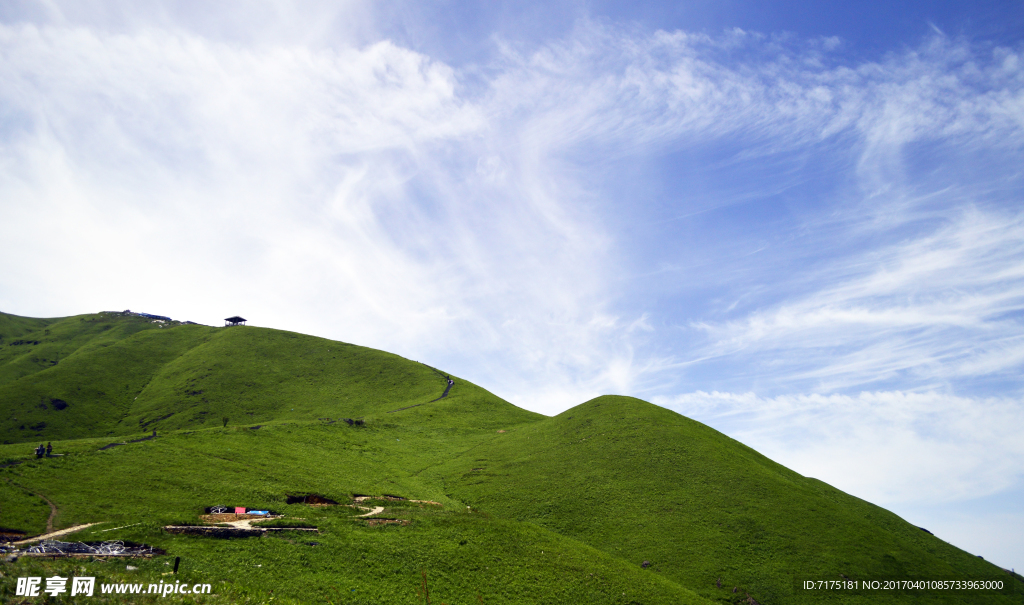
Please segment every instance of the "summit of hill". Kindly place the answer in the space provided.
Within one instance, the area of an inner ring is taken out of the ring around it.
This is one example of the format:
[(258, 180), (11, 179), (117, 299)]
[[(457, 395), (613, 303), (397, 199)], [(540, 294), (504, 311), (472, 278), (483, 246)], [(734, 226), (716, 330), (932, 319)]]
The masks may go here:
[[(108, 312), (57, 319), (30, 319), (0, 313), (0, 396), (5, 412), (0, 418), (0, 435), (9, 443), (82, 437), (129, 435), (142, 432), (219, 426), (224, 418), (235, 423), (260, 423), (290, 420), (311, 420), (321, 417), (363, 417), (432, 401), (444, 392), (448, 376), (428, 366), (386, 352), (297, 333), (249, 326), (213, 327), (162, 320), (136, 314)], [(471, 416), (484, 423), (535, 419), (541, 416), (517, 408), (478, 388), (460, 381), (460, 392), (474, 390), (478, 404)]]

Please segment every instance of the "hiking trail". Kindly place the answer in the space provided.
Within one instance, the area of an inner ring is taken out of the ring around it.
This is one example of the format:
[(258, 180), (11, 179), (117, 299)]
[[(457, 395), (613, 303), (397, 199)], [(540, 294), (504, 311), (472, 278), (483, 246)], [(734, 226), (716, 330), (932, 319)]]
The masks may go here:
[(91, 523), (79, 525), (52, 532), (52, 523), (48, 521), (48, 533), (43, 534), (35, 537), (10, 543), (15, 546), (29, 544), (33, 542), (45, 540), (70, 534), (94, 525), (99, 523)]
[(46, 534), (53, 533), (53, 521), (59, 509), (46, 497), (38, 493), (34, 492), (15, 482), (8, 478), (4, 478), (8, 483), (45, 501), (50, 508), (50, 513), (47, 520), (46, 529)]
[[(440, 397), (425, 403), (432, 403), (438, 401), (447, 397), (451, 388), (456, 382), (448, 376), (443, 376), (447, 382), (447, 385), (442, 395)], [(389, 411), (388, 413), (392, 413), (424, 405), (421, 403)], [(440, 375), (440, 371), (434, 370), (436, 372)]]

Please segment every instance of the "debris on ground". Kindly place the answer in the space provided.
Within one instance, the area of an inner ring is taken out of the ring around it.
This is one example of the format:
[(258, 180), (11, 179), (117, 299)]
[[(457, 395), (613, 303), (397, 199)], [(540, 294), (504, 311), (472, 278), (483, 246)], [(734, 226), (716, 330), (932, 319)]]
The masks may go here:
[(30, 547), (21, 552), (21, 556), (81, 556), (146, 557), (166, 554), (165, 550), (148, 545), (116, 540), (99, 542), (66, 542), (55, 540), (44, 540), (38, 544)]
[(27, 534), (23, 531), (11, 529), (0, 528), (0, 543), (12, 542), (24, 539)]
[(260, 515), (272, 516), (280, 514), (273, 511), (267, 510), (260, 510), (238, 506), (227, 506), (219, 505), (204, 508), (204, 513), (209, 514), (237, 514)]

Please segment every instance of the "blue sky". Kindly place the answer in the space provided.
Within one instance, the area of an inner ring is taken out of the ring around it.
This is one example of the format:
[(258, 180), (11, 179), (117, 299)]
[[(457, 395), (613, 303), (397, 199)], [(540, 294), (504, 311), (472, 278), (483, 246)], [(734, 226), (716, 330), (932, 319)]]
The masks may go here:
[(1024, 3), (812, 3), (802, 2), (281, 2), (50, 2), (0, 5), (0, 191), (6, 243), (0, 249), (0, 310), (46, 317), (129, 308), (217, 325), (226, 316), (394, 351), (476, 382), (522, 407), (553, 414), (603, 393), (633, 394), (696, 418), (795, 469), (888, 508), (968, 551), (1008, 567), (1024, 568), (1024, 384), (1024, 213)]

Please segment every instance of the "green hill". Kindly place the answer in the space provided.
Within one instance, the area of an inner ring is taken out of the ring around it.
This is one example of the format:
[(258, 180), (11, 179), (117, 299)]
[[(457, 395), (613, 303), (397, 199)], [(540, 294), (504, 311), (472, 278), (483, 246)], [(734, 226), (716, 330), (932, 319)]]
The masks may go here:
[[(109, 313), (43, 320), (0, 315), (0, 501), (0, 528), (38, 534), (46, 529), (100, 523), (73, 534), (73, 540), (123, 540), (153, 545), (169, 554), (125, 565), (123, 560), (20, 559), (0, 566), (0, 600), (13, 600), (15, 577), (94, 574), (100, 582), (156, 582), (169, 578), (167, 563), (181, 556), (180, 581), (212, 583), (213, 593), (193, 602), (425, 603), (425, 583), (432, 603), (1024, 603), (1024, 583), (995, 566), (968, 554), (877, 507), (786, 469), (712, 429), (668, 410), (628, 397), (600, 397), (551, 418), (527, 412), (458, 377), (445, 398), (446, 373), (379, 351), (299, 334), (251, 327), (212, 328)], [(164, 525), (197, 523), (204, 508), (216, 505), (269, 509), (320, 529), (314, 538), (296, 531), (229, 539), (165, 533)], [(842, 580), (1001, 579), (1011, 593), (889, 590), (803, 590), (800, 581)], [(37, 459), (30, 452), (40, 440), (52, 441), (62, 457)], [(334, 500), (337, 507), (289, 503), (289, 497), (310, 494)], [(350, 505), (383, 507), (370, 517)], [(141, 595), (130, 602), (155, 602), (159, 598)], [(377, 498), (355, 503), (360, 493)]]
[(698, 422), (634, 398), (605, 395), (541, 422), (519, 428), (444, 465), (450, 491), (471, 504), (505, 518), (536, 524), (636, 564), (649, 560), (655, 571), (712, 599), (733, 586), (771, 604), (797, 602), (799, 580), (848, 578), (861, 580), (891, 577), (949, 578), (964, 573), (979, 575), (993, 572), (991, 564), (970, 556), (891, 513), (775, 463), (747, 447)]
[[(115, 436), (135, 433), (221, 425), (224, 417), (236, 423), (362, 416), (427, 402), (443, 394), (446, 377), (430, 367), (381, 351), (283, 331), (249, 327), (235, 329), (162, 322), (111, 312), (52, 320), (33, 320), (0, 314), (0, 403), (0, 434), (5, 443), (26, 442), (104, 435)], [(502, 404), (502, 410), (531, 420), (540, 416)]]

